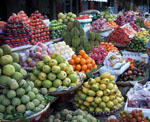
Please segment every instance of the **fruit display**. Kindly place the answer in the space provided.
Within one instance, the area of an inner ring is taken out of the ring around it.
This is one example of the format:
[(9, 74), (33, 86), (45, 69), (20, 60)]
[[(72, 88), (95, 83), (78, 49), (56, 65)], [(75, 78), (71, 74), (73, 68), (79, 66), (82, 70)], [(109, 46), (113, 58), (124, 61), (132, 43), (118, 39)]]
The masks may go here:
[(89, 112), (110, 112), (110, 111), (118, 109), (122, 107), (124, 99), (121, 94), (121, 93), (118, 89), (117, 84), (116, 86), (114, 81), (115, 79), (116, 78), (109, 73), (107, 72), (104, 73), (100, 75), (102, 76), (94, 78), (90, 78), (88, 81), (84, 82), (83, 86), (79, 89), (75, 95), (74, 100), (74, 104), (75, 102), (76, 107), (80, 108)]
[(114, 51), (113, 50), (117, 52), (119, 52), (119, 51), (112, 43), (102, 42), (101, 41), (100, 45), (103, 46), (104, 50), (105, 48), (106, 56), (110, 51)]
[(102, 18), (97, 19), (96, 21), (92, 22), (92, 24), (91, 31), (96, 32), (101, 32), (106, 31), (112, 29), (110, 25), (107, 23), (106, 19)]
[(149, 29), (150, 27), (150, 21), (146, 20), (144, 23)]
[(105, 59), (103, 63), (106, 68), (107, 66), (107, 69), (114, 69), (112, 70), (120, 69), (125, 63), (126, 65), (126, 60), (125, 62), (123, 55), (122, 57), (120, 53), (113, 50), (112, 52), (111, 50), (105, 58)]
[(64, 14), (60, 12), (58, 15), (58, 22), (60, 22), (66, 24), (69, 22), (72, 22), (75, 17), (76, 19), (76, 15), (71, 12), (67, 13)]
[(107, 39), (107, 42), (110, 42), (114, 44), (126, 46), (130, 41), (129, 36), (125, 33), (124, 29), (123, 29), (119, 27), (118, 28), (111, 32), (111, 33)]
[(78, 121), (83, 122), (99, 122), (99, 120), (98, 120), (93, 116), (87, 112), (80, 109), (75, 110), (77, 111), (73, 111), (66, 109), (64, 109), (54, 115), (50, 115), (50, 117), (49, 117), (47, 122), (80, 122)]
[(30, 19), (30, 28), (32, 29), (31, 32), (31, 42), (30, 40), (31, 44), (32, 44), (34, 45), (38, 43), (39, 42), (45, 42), (49, 41), (49, 29), (46, 25), (42, 20), (42, 17), (40, 12), (39, 11), (35, 11), (35, 12), (31, 14)]
[(135, 39), (140, 39), (144, 40), (145, 43), (148, 43), (148, 41), (150, 38), (149, 32), (145, 30), (139, 32), (135, 35)]
[(120, 26), (126, 25), (125, 24), (125, 19), (124, 15), (120, 14), (119, 13), (116, 19), (116, 24)]
[(9, 17), (7, 24), (5, 24), (3, 30), (2, 29), (3, 33), (1, 35), (2, 41), (3, 39), (2, 44), (7, 44), (11, 47), (16, 47), (29, 44), (30, 43), (29, 40), (29, 33), (30, 29), (27, 27), (28, 26), (24, 24), (23, 17), (19, 15), (21, 14), (15, 15), (17, 14), (11, 14), (13, 15)]
[(145, 70), (141, 70), (135, 67), (126, 71), (122, 74), (119, 76), (117, 81), (120, 82), (133, 81), (139, 77), (145, 77)]
[(90, 16), (88, 15), (81, 15), (73, 19), (82, 19), (80, 20), (85, 19), (90, 19)]
[(128, 58), (127, 57), (126, 62), (130, 62), (130, 65), (128, 69), (130, 69), (134, 68), (134, 60), (132, 58)]
[(121, 118), (123, 122), (150, 122), (146, 119), (148, 118), (145, 118), (143, 113), (142, 110), (138, 110), (136, 109), (134, 110), (130, 113), (129, 113), (125, 110), (120, 112)]
[(72, 66), (68, 64), (68, 63), (64, 57), (59, 55), (55, 53), (54, 53), (50, 56), (45, 56), (43, 60), (38, 62), (34, 68), (32, 69), (32, 73), (29, 74), (29, 79), (33, 81), (34, 81), (36, 87), (39, 88), (46, 88), (51, 92), (56, 92), (54, 91), (59, 90), (59, 92), (61, 87), (61, 90), (68, 88), (75, 87), (78, 83), (79, 85), (79, 80), (80, 80), (79, 76), (75, 73)]
[(130, 26), (137, 32), (138, 32), (138, 28), (136, 24), (134, 22), (130, 22)]
[(109, 9), (105, 9), (107, 10), (100, 12), (100, 16), (104, 18), (108, 21), (112, 21), (116, 18), (115, 14), (111, 14), (109, 11)]
[(136, 32), (137, 33), (130, 25), (131, 24), (127, 24), (125, 25), (122, 27), (121, 27), (130, 38), (135, 36)]
[(118, 25), (113, 21), (108, 21), (107, 24), (113, 29), (118, 27)]
[(76, 53), (72, 50), (73, 49), (68, 46), (70, 45), (65, 45), (67, 44), (63, 41), (61, 42), (60, 42), (52, 44), (49, 45), (49, 49), (51, 53), (55, 53), (54, 52), (59, 54), (60, 55), (64, 56), (67, 61), (71, 59), (72, 55)]
[(127, 23), (134, 22), (136, 19), (136, 13), (132, 11), (130, 11), (124, 14), (126, 22)]
[(147, 67), (145, 63), (142, 61), (138, 61), (134, 60), (134, 66), (138, 68), (139, 70), (146, 71), (147, 68), (145, 67)]
[(61, 23), (56, 20), (52, 20), (49, 26), (50, 32), (50, 39), (55, 39), (63, 37), (62, 36), (62, 32), (65, 25)]
[(146, 49), (146, 44), (144, 40), (140, 39), (133, 39), (128, 43), (127, 48), (128, 49), (129, 49), (135, 52), (143, 52), (144, 51), (145, 53)]
[(86, 73), (91, 71), (93, 67), (94, 68), (97, 68), (97, 65), (96, 65), (94, 60), (87, 55), (84, 50), (80, 50), (79, 55), (72, 55), (72, 59), (69, 60), (69, 64), (72, 65), (76, 73), (77, 72), (85, 72), (83, 73), (87, 72)]
[(148, 27), (145, 25), (144, 20), (143, 18), (137, 17), (135, 21), (134, 22), (139, 28), (143, 28), (147, 29)]
[(89, 41), (88, 42), (87, 38), (84, 37), (84, 31), (81, 27), (80, 22), (77, 20), (73, 21), (75, 22), (69, 22), (66, 28), (64, 28), (62, 35), (63, 38), (67, 45), (70, 45), (68, 46), (72, 47), (73, 51), (77, 53), (79, 53), (79, 51), (83, 49), (87, 52), (90, 52), (93, 46), (98, 46), (100, 41), (102, 40), (102, 39), (98, 33), (90, 32), (88, 34)]
[(108, 120), (106, 121), (108, 122), (122, 122), (118, 119), (110, 119)]
[[(0, 112), (2, 119), (6, 120), (10, 120), (19, 119), (24, 116), (27, 117), (37, 112), (41, 111), (45, 107), (47, 103), (43, 100), (45, 100), (44, 96), (40, 93), (38, 89), (34, 87), (34, 83), (33, 82), (28, 80), (24, 80), (24, 79), (27, 75), (27, 74), (26, 70), (22, 69), (20, 65), (18, 63), (19, 59), (19, 55), (15, 52), (11, 52), (11, 48), (7, 45), (2, 45), (0, 49), (0, 65), (1, 67), (0, 84), (2, 88), (2, 93), (0, 96)], [(27, 114), (26, 111), (31, 111), (31, 112)]]
[(31, 67), (31, 68), (35, 66), (37, 62), (41, 61), (42, 59), (43, 61), (43, 57), (47, 55), (49, 55), (50, 57), (51, 53), (50, 50), (47, 48), (49, 47), (44, 44), (40, 42), (38, 44), (33, 47), (29, 50), (27, 50), (23, 53), (18, 54), (20, 55), (20, 59), (19, 63), (22, 67), (27, 68)]
[(104, 60), (106, 56), (105, 49), (101, 46), (99, 45), (98, 47), (95, 46), (92, 48), (92, 52), (88, 55), (93, 59), (94, 59), (97, 64), (103, 63)]

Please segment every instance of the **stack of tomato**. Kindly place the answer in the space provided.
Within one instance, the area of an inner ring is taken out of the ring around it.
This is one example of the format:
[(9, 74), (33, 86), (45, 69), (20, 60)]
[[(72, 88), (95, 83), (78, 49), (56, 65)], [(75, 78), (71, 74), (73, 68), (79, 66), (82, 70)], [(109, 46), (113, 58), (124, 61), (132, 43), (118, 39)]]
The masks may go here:
[(97, 68), (97, 66), (94, 60), (87, 55), (84, 50), (80, 50), (79, 55), (72, 55), (72, 59), (69, 60), (69, 62), (73, 67), (76, 72), (85, 72), (83, 73), (87, 72), (86, 73), (91, 71), (93, 67), (94, 68)]
[(89, 15), (79, 15), (81, 16), (74, 18), (77, 19), (90, 19)]

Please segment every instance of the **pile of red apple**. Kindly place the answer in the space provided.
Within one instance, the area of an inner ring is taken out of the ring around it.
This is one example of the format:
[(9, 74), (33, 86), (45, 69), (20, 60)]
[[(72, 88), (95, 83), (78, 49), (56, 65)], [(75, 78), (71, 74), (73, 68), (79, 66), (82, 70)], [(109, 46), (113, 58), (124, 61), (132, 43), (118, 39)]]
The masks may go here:
[(128, 113), (124, 110), (125, 111), (120, 112), (122, 120), (124, 121), (122, 122), (149, 122), (149, 121), (145, 119), (147, 118), (145, 118), (143, 113), (142, 110), (134, 110), (130, 113)]
[(49, 29), (42, 20), (43, 17), (39, 11), (35, 11), (35, 12), (31, 14), (30, 19), (30, 26), (32, 30), (31, 31), (31, 42), (30, 40), (31, 44), (32, 44), (34, 45), (38, 43), (39, 42), (45, 42), (49, 41)]
[(47, 55), (51, 56), (49, 55), (51, 55), (50, 51), (49, 51), (47, 46), (44, 44), (42, 44), (41, 42), (39, 43), (29, 50), (26, 50), (26, 52), (22, 54), (20, 54), (20, 62), (19, 62), (22, 67), (34, 67), (38, 61), (39, 62), (41, 60), (43, 60), (43, 57)]
[[(17, 15), (13, 13), (12, 16), (9, 17), (7, 25), (6, 23), (5, 25), (2, 31), (3, 31), (3, 34), (1, 34), (2, 42), (2, 44), (7, 44), (11, 47), (16, 47), (24, 45), (29, 44), (29, 33), (30, 29), (25, 25), (22, 17), (24, 16), (21, 15), (20, 17), (20, 14)], [(26, 19), (27, 21), (25, 22), (29, 21), (27, 19), (29, 19), (25, 17), (24, 19)]]

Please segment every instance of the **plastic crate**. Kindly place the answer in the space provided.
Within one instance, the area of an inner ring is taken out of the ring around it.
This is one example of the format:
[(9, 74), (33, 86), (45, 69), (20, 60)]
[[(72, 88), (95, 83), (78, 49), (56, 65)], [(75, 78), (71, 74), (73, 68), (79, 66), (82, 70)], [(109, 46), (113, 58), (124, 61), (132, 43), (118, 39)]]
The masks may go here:
[(128, 101), (127, 99), (125, 106), (125, 110), (129, 113), (130, 113), (134, 110), (137, 109), (138, 110), (142, 110), (143, 113), (145, 117), (149, 117), (150, 119), (150, 109), (138, 108), (132, 107), (128, 107)]
[(148, 63), (149, 58), (147, 54), (143, 53), (139, 53), (127, 51), (125, 50), (126, 51), (122, 51), (122, 54), (125, 59), (130, 58), (135, 59), (133, 60), (144, 61), (146, 63)]

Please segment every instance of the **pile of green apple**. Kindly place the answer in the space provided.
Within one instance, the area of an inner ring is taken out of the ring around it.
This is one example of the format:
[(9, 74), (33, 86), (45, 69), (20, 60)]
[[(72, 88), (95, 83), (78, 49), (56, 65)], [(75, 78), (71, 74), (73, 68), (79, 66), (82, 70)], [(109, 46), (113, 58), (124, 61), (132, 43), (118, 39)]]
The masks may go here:
[(111, 14), (109, 11), (109, 9), (106, 10), (101, 12), (100, 15), (100, 16), (104, 18), (108, 21), (112, 21), (116, 18), (115, 14)]
[(39, 88), (47, 88), (47, 90), (51, 92), (55, 91), (59, 88), (62, 88), (62, 90), (71, 87), (69, 88), (76, 86), (79, 82), (79, 77), (74, 71), (72, 66), (70, 65), (69, 64), (64, 57), (59, 55), (60, 54), (54, 53), (50, 56), (45, 56), (43, 59), (43, 61), (39, 61), (36, 65), (32, 70), (32, 73), (30, 73), (29, 78), (30, 80), (34, 81), (36, 87)]
[(76, 15), (71, 12), (67, 13), (64, 13), (66, 14), (60, 13), (58, 15), (58, 22), (64, 23), (67, 24), (68, 22), (72, 22), (75, 17), (76, 19)]
[(66, 25), (61, 23), (62, 22), (58, 22), (57, 20), (52, 20), (50, 26), (49, 24), (50, 32), (50, 39), (54, 39), (61, 38), (63, 29)]

